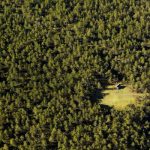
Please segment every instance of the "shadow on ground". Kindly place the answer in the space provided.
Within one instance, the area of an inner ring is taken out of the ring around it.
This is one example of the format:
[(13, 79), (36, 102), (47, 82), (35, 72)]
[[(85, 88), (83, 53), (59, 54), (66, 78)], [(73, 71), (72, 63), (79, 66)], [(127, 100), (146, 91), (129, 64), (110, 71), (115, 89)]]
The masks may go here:
[(121, 84), (120, 89), (123, 89), (127, 86), (122, 85)]
[(98, 89), (96, 89), (92, 94), (91, 99), (92, 104), (93, 103), (98, 101), (110, 93), (103, 93), (102, 90)]

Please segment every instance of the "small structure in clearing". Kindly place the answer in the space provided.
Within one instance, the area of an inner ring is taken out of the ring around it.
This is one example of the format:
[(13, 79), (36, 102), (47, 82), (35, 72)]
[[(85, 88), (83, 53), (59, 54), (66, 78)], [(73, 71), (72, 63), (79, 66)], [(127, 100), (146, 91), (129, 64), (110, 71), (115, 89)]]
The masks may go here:
[(121, 87), (121, 84), (120, 83), (115, 86), (118, 91)]

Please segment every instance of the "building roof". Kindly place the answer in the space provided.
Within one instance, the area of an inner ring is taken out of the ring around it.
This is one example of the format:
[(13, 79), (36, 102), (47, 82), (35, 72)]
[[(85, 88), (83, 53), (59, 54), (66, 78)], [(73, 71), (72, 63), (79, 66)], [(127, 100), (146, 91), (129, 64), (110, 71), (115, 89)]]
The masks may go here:
[(122, 86), (121, 85), (121, 84), (117, 84), (116, 87)]

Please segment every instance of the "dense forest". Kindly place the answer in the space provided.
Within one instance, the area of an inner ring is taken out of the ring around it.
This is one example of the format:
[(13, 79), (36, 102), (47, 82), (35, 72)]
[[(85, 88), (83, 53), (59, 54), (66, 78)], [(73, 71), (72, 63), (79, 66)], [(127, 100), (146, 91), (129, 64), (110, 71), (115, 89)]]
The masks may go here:
[[(110, 150), (148, 150), (150, 147), (150, 94), (149, 96), (150, 86), (150, 4), (149, 0), (1, 0), (0, 3), (0, 149), (5, 150)], [(100, 96), (106, 85), (118, 81), (124, 82), (130, 84), (136, 92), (148, 93), (141, 101), (139, 106), (132, 105), (121, 111), (102, 104), (97, 100), (95, 93), (99, 91)]]

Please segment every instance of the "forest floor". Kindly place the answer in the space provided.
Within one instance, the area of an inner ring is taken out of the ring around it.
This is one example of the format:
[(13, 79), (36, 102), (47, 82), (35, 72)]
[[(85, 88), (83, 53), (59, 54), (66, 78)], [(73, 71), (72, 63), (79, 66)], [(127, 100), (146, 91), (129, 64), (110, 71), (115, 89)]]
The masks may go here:
[(103, 98), (101, 102), (103, 104), (110, 106), (114, 106), (114, 108), (121, 110), (125, 108), (127, 105), (134, 104), (134, 105), (138, 104), (138, 99), (139, 99), (144, 96), (142, 93), (138, 93), (134, 92), (133, 91), (130, 86), (125, 86), (121, 89), (117, 90), (115, 87), (115, 85), (108, 85), (106, 89), (103, 92)]

